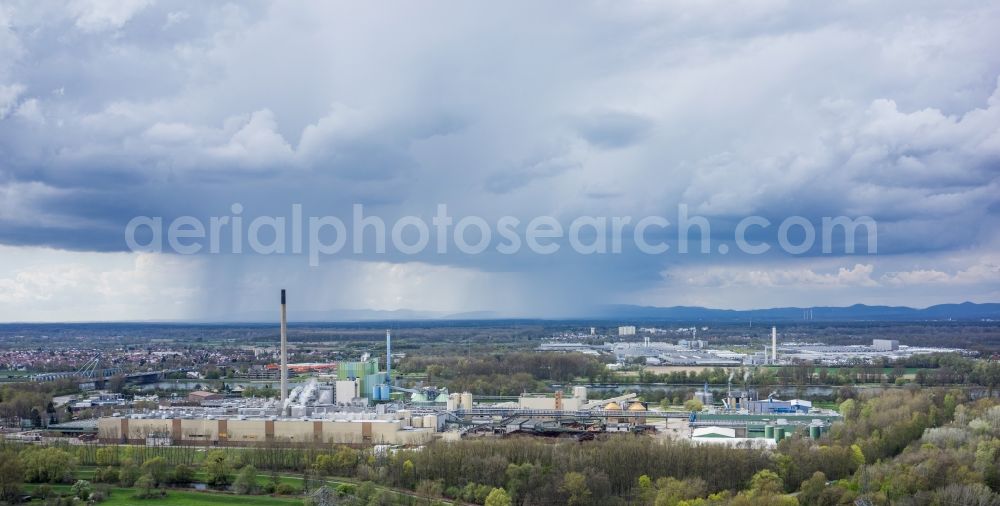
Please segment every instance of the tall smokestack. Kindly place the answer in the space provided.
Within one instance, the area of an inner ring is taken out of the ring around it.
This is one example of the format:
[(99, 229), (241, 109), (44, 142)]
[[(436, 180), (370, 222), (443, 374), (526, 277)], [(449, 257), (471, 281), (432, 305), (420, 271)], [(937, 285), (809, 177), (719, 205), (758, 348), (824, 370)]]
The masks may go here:
[(280, 314), (280, 364), (281, 368), (280, 373), (280, 398), (283, 407), (288, 397), (288, 374), (287, 351), (287, 327), (286, 304), (286, 294), (285, 289), (281, 289)]
[(772, 335), (771, 356), (771, 360), (773, 364), (777, 363), (776, 357), (777, 341), (776, 327), (772, 326)]
[(393, 383), (391, 361), (391, 336), (390, 331), (391, 330), (387, 329), (386, 334), (386, 360), (387, 382), (391, 386)]

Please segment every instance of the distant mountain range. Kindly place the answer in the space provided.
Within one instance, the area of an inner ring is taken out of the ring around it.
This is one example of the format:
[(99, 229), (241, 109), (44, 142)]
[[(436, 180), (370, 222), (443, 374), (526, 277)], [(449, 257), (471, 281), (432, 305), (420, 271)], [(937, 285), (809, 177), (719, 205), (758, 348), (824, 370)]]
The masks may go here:
[[(942, 304), (921, 309), (902, 306), (872, 306), (860, 304), (844, 307), (819, 306), (815, 307), (787, 307), (747, 310), (716, 309), (692, 306), (661, 307), (629, 305), (604, 305), (582, 310), (580, 314), (552, 316), (535, 315), (523, 317), (490, 311), (455, 313), (409, 310), (354, 310), (302, 311), (289, 307), (289, 320), (295, 322), (335, 322), (447, 320), (550, 319), (556, 320), (689, 321), (713, 321), (717, 322), (758, 320), (762, 322), (775, 321), (803, 321), (810, 317), (814, 321), (883, 321), (1000, 320), (1000, 303), (977, 303), (966, 302), (957, 304)], [(237, 314), (223, 320), (232, 322), (270, 322), (276, 319), (276, 311)]]
[(978, 303), (965, 302), (958, 304), (940, 304), (921, 309), (902, 306), (872, 306), (860, 304), (844, 307), (787, 307), (751, 310), (732, 310), (685, 306), (663, 307), (624, 305), (603, 306), (592, 316), (605, 319), (665, 320), (748, 321), (753, 318), (763, 321), (801, 321), (810, 318), (815, 321), (903, 321), (1000, 319), (1000, 303)]

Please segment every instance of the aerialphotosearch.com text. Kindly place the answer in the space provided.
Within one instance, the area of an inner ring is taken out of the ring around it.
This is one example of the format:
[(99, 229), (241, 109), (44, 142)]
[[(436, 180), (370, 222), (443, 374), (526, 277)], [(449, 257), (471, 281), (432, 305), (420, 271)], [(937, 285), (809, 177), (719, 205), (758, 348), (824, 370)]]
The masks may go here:
[(442, 254), (457, 252), (470, 255), (482, 254), (490, 249), (505, 255), (513, 255), (526, 250), (541, 255), (551, 255), (566, 247), (579, 255), (619, 254), (629, 247), (646, 254), (682, 253), (728, 254), (732, 243), (742, 254), (758, 255), (766, 253), (776, 246), (786, 253), (796, 255), (813, 252), (854, 254), (856, 238), (864, 242), (868, 254), (877, 254), (877, 225), (871, 217), (822, 217), (817, 224), (803, 216), (790, 216), (776, 223), (762, 216), (748, 216), (727, 227), (724, 240), (712, 235), (711, 220), (702, 216), (691, 216), (686, 205), (678, 205), (677, 214), (671, 219), (665, 216), (579, 216), (567, 223), (551, 216), (538, 216), (527, 220), (505, 215), (493, 221), (477, 216), (452, 217), (446, 204), (439, 204), (429, 224), (424, 218), (410, 215), (387, 221), (379, 216), (366, 214), (363, 204), (354, 204), (349, 220), (334, 216), (304, 216), (302, 204), (291, 204), (289, 216), (247, 215), (241, 203), (233, 203), (226, 216), (213, 216), (205, 220), (192, 216), (179, 216), (166, 223), (162, 217), (138, 216), (130, 220), (125, 229), (125, 242), (135, 252), (170, 252), (187, 255), (205, 253), (308, 254), (309, 265), (318, 266), (322, 257), (340, 254), (386, 254), (389, 247), (398, 254), (415, 255), (431, 252)]

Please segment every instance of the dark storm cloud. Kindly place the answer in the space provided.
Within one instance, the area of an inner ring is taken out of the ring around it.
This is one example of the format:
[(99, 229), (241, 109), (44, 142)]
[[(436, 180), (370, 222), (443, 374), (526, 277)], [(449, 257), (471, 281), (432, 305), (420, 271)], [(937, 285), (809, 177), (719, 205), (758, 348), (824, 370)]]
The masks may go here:
[[(366, 204), (388, 221), (410, 213), (430, 218), (439, 202), (461, 214), (487, 217), (553, 215), (567, 224), (579, 215), (673, 217), (679, 203), (712, 220), (714, 236), (727, 237), (741, 217), (758, 214), (777, 224), (791, 214), (819, 223), (823, 216), (871, 216), (879, 222), (881, 254), (919, 256), (973, 251), (995, 255), (989, 231), (995, 228), (1000, 189), (1000, 53), (995, 51), (1000, 7), (971, 2), (952, 7), (896, 2), (863, 7), (700, 4), (498, 4), (476, 8), (459, 3), (397, 4), (392, 18), (375, 6), (331, 2), (298, 9), (268, 2), (229, 4), (139, 2), (53, 5), (19, 2), (0, 9), (0, 243), (100, 251), (125, 249), (121, 231), (132, 216), (220, 216), (238, 201), (250, 212), (282, 214), (295, 202), (322, 214), (346, 215), (353, 203)], [(669, 270), (736, 261), (726, 258), (654, 257), (627, 250), (617, 257), (580, 257), (425, 255), (418, 259), (432, 265), (490, 272), (532, 273), (542, 286), (561, 286), (585, 299), (596, 288), (622, 278), (638, 291), (683, 279)], [(387, 258), (364, 254), (356, 260), (379, 262)]]
[(5, 245), (20, 246), (34, 246), (42, 244), (53, 248), (74, 251), (84, 251), (113, 252), (122, 250), (119, 228), (115, 225), (108, 225), (101, 227), (91, 225), (85, 229), (78, 227), (40, 226), (36, 224), (27, 225), (21, 224), (8, 224), (0, 221), (0, 239)]
[(640, 141), (648, 132), (652, 126), (651, 121), (640, 116), (621, 112), (603, 112), (585, 116), (576, 120), (574, 125), (582, 137), (588, 142), (598, 147), (611, 149), (627, 147)]
[(485, 184), (485, 189), (492, 193), (501, 194), (508, 193), (523, 187), (535, 181), (554, 177), (579, 167), (579, 162), (562, 156), (534, 158), (510, 169), (499, 171), (489, 176)]

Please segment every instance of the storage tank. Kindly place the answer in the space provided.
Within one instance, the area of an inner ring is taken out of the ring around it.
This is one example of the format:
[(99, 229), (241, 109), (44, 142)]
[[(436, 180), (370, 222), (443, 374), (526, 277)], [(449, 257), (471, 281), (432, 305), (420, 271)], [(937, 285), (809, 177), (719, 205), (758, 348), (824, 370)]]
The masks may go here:
[(783, 427), (775, 427), (774, 430), (774, 437), (775, 441), (780, 441), (785, 438), (785, 428)]
[(768, 439), (774, 439), (774, 431), (775, 427), (771, 425), (765, 425), (764, 430), (764, 437)]
[(377, 401), (381, 400), (381, 390), (379, 385), (376, 385), (371, 388), (371, 400), (373, 401)]
[(461, 403), (461, 399), (459, 394), (450, 394), (447, 401), (446, 406), (447, 411), (453, 411), (459, 409)]
[(416, 428), (422, 428), (423, 426), (423, 417), (419, 416), (414, 416), (411, 421), (412, 422), (412, 426)]
[(384, 384), (379, 386), (380, 394), (380, 400), (387, 401), (391, 400), (390, 393), (390, 389), (389, 385)]
[(582, 400), (587, 400), (587, 387), (583, 386), (574, 386), (573, 389), (573, 397)]
[(424, 420), (423, 423), (424, 427), (428, 427), (434, 429), (435, 432), (437, 428), (437, 419), (436, 415), (430, 414), (424, 416)]
[(817, 425), (813, 425), (809, 427), (809, 434), (812, 439), (819, 439), (821, 436), (821, 426)]
[(473, 407), (473, 395), (469, 392), (463, 392), (461, 395), (461, 406), (463, 410), (471, 410)]

